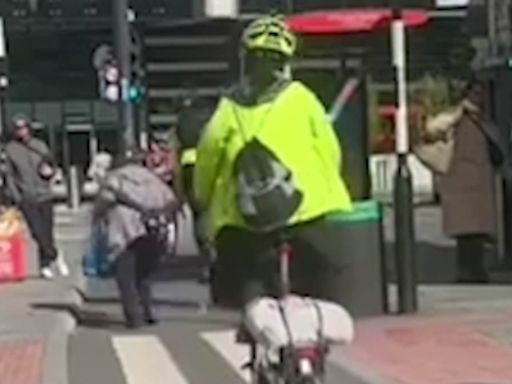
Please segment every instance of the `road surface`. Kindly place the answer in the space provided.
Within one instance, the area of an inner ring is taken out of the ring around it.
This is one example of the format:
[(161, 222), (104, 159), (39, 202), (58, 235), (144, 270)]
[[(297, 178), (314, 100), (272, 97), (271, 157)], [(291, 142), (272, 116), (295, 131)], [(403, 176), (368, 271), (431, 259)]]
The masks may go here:
[[(156, 291), (158, 305), (157, 310), (160, 320), (159, 325), (135, 331), (124, 330), (119, 310), (116, 303), (103, 303), (86, 306), (81, 324), (71, 340), (69, 364), (70, 384), (88, 384), (92, 383), (117, 384), (206, 384), (237, 384), (249, 382), (249, 372), (241, 369), (242, 364), (247, 363), (248, 349), (234, 342), (235, 327), (238, 317), (237, 313), (213, 309), (206, 310), (201, 306), (206, 297), (206, 289), (194, 283), (160, 283)], [(360, 382), (344, 373), (333, 361), (328, 368), (327, 384), (360, 384)]]

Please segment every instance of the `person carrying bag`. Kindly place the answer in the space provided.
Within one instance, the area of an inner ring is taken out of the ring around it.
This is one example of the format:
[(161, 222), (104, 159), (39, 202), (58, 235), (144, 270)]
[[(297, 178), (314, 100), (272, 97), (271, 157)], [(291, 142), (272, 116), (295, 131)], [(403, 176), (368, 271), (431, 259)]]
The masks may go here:
[(167, 226), (178, 208), (177, 200), (172, 190), (156, 175), (144, 166), (144, 153), (137, 152), (110, 171), (101, 186), (96, 205), (97, 219), (105, 225), (107, 241), (107, 263), (111, 265), (118, 287), (127, 328), (139, 328), (143, 323), (152, 324), (156, 322), (151, 307), (151, 279), (166, 252)]

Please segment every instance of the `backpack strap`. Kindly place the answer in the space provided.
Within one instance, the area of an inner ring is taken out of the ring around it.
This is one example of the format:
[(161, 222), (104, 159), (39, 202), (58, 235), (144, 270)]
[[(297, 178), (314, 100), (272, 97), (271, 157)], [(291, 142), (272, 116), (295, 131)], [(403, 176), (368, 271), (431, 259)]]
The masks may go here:
[[(286, 79), (277, 81), (274, 85), (273, 84), (270, 88), (265, 94), (272, 94), (272, 98), (267, 98), (271, 103), (270, 107), (265, 114), (262, 119), (258, 128), (251, 134), (252, 138), (258, 135), (265, 127), (265, 123), (269, 117), (272, 113), (279, 101), (280, 97), (284, 91), (292, 82)], [(245, 144), (247, 144), (251, 139), (247, 133), (244, 129), (244, 125), (241, 118), (235, 105), (237, 102), (236, 98), (231, 98), (231, 108), (236, 121), (237, 129), (241, 134), (242, 137)], [(256, 103), (253, 106), (260, 104), (261, 103)], [(251, 107), (248, 104), (247, 107)]]

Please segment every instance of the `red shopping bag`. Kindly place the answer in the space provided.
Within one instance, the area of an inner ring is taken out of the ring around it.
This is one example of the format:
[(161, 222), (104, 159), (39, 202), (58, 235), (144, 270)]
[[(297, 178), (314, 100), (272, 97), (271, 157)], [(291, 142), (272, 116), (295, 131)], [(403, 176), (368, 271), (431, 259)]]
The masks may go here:
[(26, 239), (23, 231), (21, 215), (14, 209), (10, 209), (0, 213), (0, 282), (23, 281), (27, 276), (26, 253)]

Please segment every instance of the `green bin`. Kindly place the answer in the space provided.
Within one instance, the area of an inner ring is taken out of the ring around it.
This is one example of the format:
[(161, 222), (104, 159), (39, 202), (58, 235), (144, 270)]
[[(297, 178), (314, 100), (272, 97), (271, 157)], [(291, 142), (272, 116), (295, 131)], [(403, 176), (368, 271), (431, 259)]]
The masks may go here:
[(361, 317), (379, 315), (387, 312), (388, 308), (387, 295), (387, 286), (382, 217), (382, 208), (380, 204), (372, 200), (355, 202), (353, 211), (336, 213), (329, 216), (327, 220), (338, 227), (339, 235), (342, 240), (344, 255), (337, 260), (329, 260), (335, 266), (343, 262), (345, 270), (341, 274), (336, 272), (337, 268), (327, 271), (321, 283), (322, 298), (341, 304), (355, 317)]

